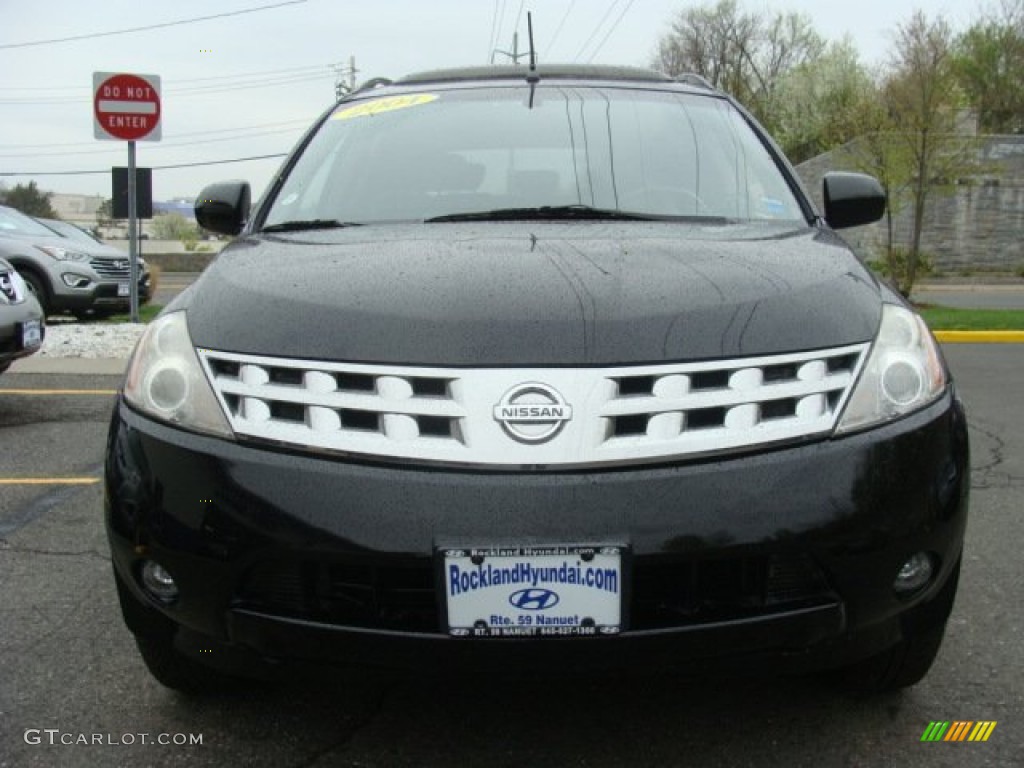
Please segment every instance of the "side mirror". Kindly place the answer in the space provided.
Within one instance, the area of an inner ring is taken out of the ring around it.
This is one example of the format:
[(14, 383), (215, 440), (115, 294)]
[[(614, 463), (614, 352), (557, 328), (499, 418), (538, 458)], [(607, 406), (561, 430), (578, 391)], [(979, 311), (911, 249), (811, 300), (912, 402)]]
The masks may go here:
[(863, 174), (844, 172), (833, 172), (825, 175), (823, 182), (825, 218), (830, 227), (837, 230), (871, 223), (878, 221), (884, 213), (886, 204), (885, 194), (880, 184), (874, 177)]
[(205, 229), (222, 234), (237, 235), (241, 230), (249, 215), (251, 200), (250, 184), (243, 181), (230, 181), (210, 185), (204, 188), (197, 199), (194, 206), (196, 221)]

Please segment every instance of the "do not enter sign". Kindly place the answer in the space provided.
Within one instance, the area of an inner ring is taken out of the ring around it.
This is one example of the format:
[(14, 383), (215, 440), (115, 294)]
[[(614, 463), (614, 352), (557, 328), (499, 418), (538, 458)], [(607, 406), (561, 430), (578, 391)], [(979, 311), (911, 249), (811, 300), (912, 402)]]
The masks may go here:
[(159, 140), (161, 136), (160, 123), (161, 110), (160, 95), (160, 77), (155, 75), (118, 74), (96, 72), (93, 76), (94, 94), (94, 135), (97, 139), (120, 140)]

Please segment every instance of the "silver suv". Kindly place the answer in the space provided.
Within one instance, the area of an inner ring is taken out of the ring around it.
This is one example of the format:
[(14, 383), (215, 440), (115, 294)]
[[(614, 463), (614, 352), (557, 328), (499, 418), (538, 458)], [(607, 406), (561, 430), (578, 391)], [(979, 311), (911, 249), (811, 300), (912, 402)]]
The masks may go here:
[(109, 247), (97, 244), (93, 246), (67, 239), (28, 216), (10, 207), (0, 206), (0, 257), (11, 263), (21, 275), (47, 315), (68, 312), (83, 316), (91, 311), (96, 314), (111, 314), (129, 309), (130, 267), (128, 255), (113, 252)]
[(37, 303), (28, 292), (25, 283), (14, 268), (4, 260), (0, 258), (0, 373), (6, 370), (14, 360), (33, 354), (40, 349), (45, 335), (45, 326), (40, 308)]

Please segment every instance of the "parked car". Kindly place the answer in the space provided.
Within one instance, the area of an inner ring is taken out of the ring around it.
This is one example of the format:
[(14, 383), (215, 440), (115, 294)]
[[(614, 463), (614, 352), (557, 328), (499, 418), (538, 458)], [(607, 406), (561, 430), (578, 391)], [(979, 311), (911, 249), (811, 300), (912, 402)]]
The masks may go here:
[(33, 354), (41, 348), (45, 335), (45, 324), (41, 308), (29, 291), (26, 284), (12, 265), (0, 258), (0, 373), (6, 371), (14, 360)]
[[(83, 246), (88, 246), (90, 255), (99, 256), (105, 256), (122, 260), (126, 257), (124, 252), (106, 243), (96, 234), (75, 224), (63, 220), (33, 217), (37, 221), (58, 234)], [(146, 304), (151, 299), (151, 274), (145, 259), (139, 256), (139, 274), (138, 287), (140, 304)]]
[(253, 211), (246, 182), (215, 184), (202, 191), (195, 212), (203, 228), (239, 237), (151, 324), (134, 353), (112, 420), (106, 460), (106, 521), (122, 613), (151, 672), (166, 686), (197, 691), (226, 681), (219, 674), (265, 675), (296, 662), (403, 665), (435, 670), (530, 670), (531, 685), (575, 669), (839, 671), (842, 679), (877, 690), (909, 686), (924, 676), (935, 658), (956, 593), (968, 507), (968, 445), (965, 412), (936, 341), (914, 309), (873, 275), (834, 231), (879, 220), (886, 201), (877, 180), (859, 174), (833, 173), (824, 179), (824, 209), (817, 210), (779, 149), (740, 104), (695, 77), (677, 81), (642, 69), (511, 67), (429, 72), (352, 93), (320, 116)]
[(15, 266), (47, 315), (68, 312), (81, 316), (88, 314), (110, 314), (129, 310), (130, 267), (127, 255), (108, 246), (72, 241), (17, 210), (0, 205), (0, 256)]

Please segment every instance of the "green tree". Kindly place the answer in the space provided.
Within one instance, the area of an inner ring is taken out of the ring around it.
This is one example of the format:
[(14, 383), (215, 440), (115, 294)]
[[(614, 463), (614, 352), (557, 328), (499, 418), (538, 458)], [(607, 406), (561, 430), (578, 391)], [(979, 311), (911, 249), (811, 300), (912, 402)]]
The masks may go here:
[(987, 133), (1024, 133), (1024, 0), (1004, 0), (998, 11), (988, 11), (982, 19), (974, 24), (957, 40), (954, 66), (961, 87), (969, 97), (971, 105), (977, 114), (980, 128)]
[(882, 255), (888, 273), (899, 287), (905, 283), (906, 257), (904, 250), (897, 245), (895, 237), (895, 220), (900, 211), (906, 207), (908, 195), (914, 176), (913, 161), (906, 141), (882, 100), (865, 105), (862, 112), (856, 116), (854, 125), (859, 134), (856, 139), (843, 148), (843, 154), (853, 167), (877, 178), (885, 193), (887, 201), (885, 216), (885, 236)]
[(798, 163), (848, 143), (866, 131), (878, 130), (873, 120), (867, 119), (877, 108), (879, 97), (878, 88), (870, 74), (860, 61), (858, 52), (851, 39), (832, 44), (816, 59), (802, 63), (783, 76), (777, 86), (771, 128), (773, 135), (791, 160)]
[(51, 205), (52, 192), (41, 192), (33, 180), (26, 185), (18, 184), (3, 193), (3, 203), (28, 215), (46, 218), (59, 218)]
[(180, 214), (174, 213), (169, 213), (155, 216), (152, 221), (151, 230), (158, 240), (195, 240), (198, 235), (197, 226)]
[(115, 226), (115, 222), (112, 211), (112, 198), (106, 198), (99, 206), (96, 211), (97, 226), (104, 228), (109, 228)]

